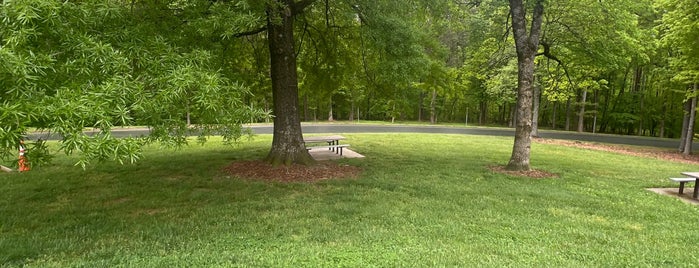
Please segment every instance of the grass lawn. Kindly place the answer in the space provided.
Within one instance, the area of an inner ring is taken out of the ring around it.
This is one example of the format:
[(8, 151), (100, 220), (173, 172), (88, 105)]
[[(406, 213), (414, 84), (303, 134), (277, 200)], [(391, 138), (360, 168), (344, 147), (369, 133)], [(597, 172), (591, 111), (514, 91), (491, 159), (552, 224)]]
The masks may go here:
[(215, 141), (177, 151), (148, 149), (145, 159), (135, 165), (101, 164), (84, 170), (73, 166), (74, 158), (58, 157), (54, 165), (19, 174), (0, 174), (0, 266), (53, 267), (74, 266), (97, 267), (125, 266), (132, 267), (252, 266), (319, 267), (504, 267), (579, 267), (583, 266), (624, 267), (654, 266), (695, 267), (699, 261), (692, 251), (699, 240), (699, 208), (669, 197), (654, 194), (643, 188), (673, 186), (666, 178), (682, 171), (699, 170), (699, 166), (553, 145), (533, 144), (532, 164), (534, 168), (559, 174), (559, 178), (537, 180), (504, 175), (490, 171), (487, 166), (507, 163), (513, 138), (456, 135), (410, 134), (346, 134), (353, 149), (365, 155), (365, 159), (342, 160), (365, 170), (358, 179), (330, 180), (314, 183), (270, 183), (229, 177), (220, 170), (232, 161), (263, 158), (271, 143), (271, 136), (263, 135), (232, 148)]

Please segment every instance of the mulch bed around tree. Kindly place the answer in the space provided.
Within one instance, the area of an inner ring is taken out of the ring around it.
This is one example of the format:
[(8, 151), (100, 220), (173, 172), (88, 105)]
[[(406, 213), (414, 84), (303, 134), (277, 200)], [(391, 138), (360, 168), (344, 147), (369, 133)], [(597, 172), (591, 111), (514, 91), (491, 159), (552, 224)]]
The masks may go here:
[(489, 166), (489, 169), (494, 172), (499, 173), (505, 174), (513, 176), (533, 178), (535, 179), (554, 178), (560, 177), (556, 174), (555, 174), (544, 171), (539, 170), (521, 171), (514, 171), (506, 170), (504, 166)]
[(344, 164), (340, 164), (329, 161), (321, 161), (314, 165), (308, 166), (296, 164), (288, 166), (283, 165), (275, 167), (268, 163), (260, 160), (255, 161), (244, 161), (234, 162), (223, 169), (225, 173), (235, 177), (246, 179), (252, 179), (268, 181), (287, 182), (313, 182), (330, 179), (356, 178), (362, 172), (361, 168)]
[[(232, 176), (247, 179), (286, 182), (312, 182), (330, 179), (355, 178), (362, 172), (361, 168), (329, 161), (322, 161), (312, 166), (296, 165), (275, 167), (263, 161), (241, 161), (235, 162), (224, 168), (224, 172)], [(574, 141), (545, 139), (537, 138), (533, 142), (545, 144), (551, 144), (595, 150), (606, 151), (642, 157), (648, 157), (684, 163), (699, 164), (699, 155), (682, 155), (671, 149), (648, 148)], [(525, 171), (511, 171), (505, 170), (504, 166), (489, 166), (490, 171), (516, 176), (539, 179), (548, 178), (559, 178), (557, 174), (539, 170)]]
[(653, 158), (676, 162), (691, 164), (699, 164), (699, 155), (695, 154), (689, 155), (683, 155), (674, 149), (643, 147), (624, 145), (603, 144), (591, 142), (587, 142), (563, 140), (537, 138), (532, 140), (538, 143), (559, 145), (584, 149), (604, 151), (641, 157)]

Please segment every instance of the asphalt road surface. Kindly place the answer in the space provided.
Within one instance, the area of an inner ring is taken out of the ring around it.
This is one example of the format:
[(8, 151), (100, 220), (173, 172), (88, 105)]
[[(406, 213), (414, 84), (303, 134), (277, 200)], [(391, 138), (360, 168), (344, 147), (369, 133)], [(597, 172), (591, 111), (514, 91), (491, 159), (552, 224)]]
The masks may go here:
[[(302, 124), (303, 134), (326, 133), (340, 134), (343, 133), (423, 133), (446, 134), (476, 135), (495, 136), (514, 136), (514, 129), (508, 128), (470, 127), (431, 126), (409, 125), (386, 125), (342, 124)], [(542, 138), (569, 140), (574, 140), (605, 143), (670, 148), (675, 148), (679, 146), (679, 139), (674, 139), (602, 134), (583, 133), (560, 131), (540, 130), (539, 133)], [(136, 137), (148, 134), (148, 129), (124, 129), (112, 131), (113, 136), (118, 137)], [(246, 127), (251, 128), (255, 134), (272, 134), (273, 130), (272, 125), (255, 125)], [(58, 139), (55, 135), (51, 136), (35, 133), (29, 135), (29, 138), (34, 140), (39, 138), (46, 139)]]

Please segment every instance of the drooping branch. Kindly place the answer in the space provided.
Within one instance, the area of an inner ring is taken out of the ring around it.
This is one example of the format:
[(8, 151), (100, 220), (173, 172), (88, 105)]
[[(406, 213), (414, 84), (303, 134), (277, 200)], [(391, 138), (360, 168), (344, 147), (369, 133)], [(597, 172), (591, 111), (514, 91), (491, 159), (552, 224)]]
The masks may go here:
[(264, 26), (257, 29), (254, 29), (249, 31), (237, 33), (232, 36), (236, 38), (247, 36), (254, 35), (255, 35), (263, 32), (267, 30), (267, 28), (268, 27)]

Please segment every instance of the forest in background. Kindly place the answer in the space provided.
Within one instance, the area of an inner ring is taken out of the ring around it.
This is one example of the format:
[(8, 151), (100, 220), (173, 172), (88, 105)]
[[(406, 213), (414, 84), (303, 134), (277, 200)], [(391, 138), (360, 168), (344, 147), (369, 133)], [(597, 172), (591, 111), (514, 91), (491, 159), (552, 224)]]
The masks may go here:
[[(115, 149), (123, 162), (137, 156), (130, 153), (144, 141), (109, 139), (109, 128), (122, 125), (145, 125), (153, 128), (153, 138), (171, 145), (185, 142), (181, 133), (194, 126), (204, 134), (219, 133), (231, 141), (242, 135), (239, 124), (268, 121), (273, 114), (266, 10), (278, 1), (206, 0), (126, 0), (88, 1), (4, 0), (0, 8), (0, 109), (2, 148), (10, 148), (30, 126), (64, 134), (63, 150), (93, 151), (84, 160), (106, 157)], [(395, 1), (349, 0), (310, 0), (307, 7), (293, 18), (299, 93), (299, 116), (306, 121), (341, 120), (403, 120), (432, 122), (466, 122), (470, 124), (513, 126), (516, 111), (517, 63), (508, 2), (495, 0), (417, 0)], [(699, 5), (693, 0), (563, 0), (546, 2), (536, 68), (534, 97), (535, 124), (542, 128), (679, 138), (691, 125), (699, 74)], [(79, 134), (85, 126), (103, 130), (100, 143)]]

